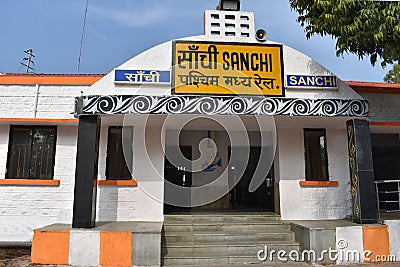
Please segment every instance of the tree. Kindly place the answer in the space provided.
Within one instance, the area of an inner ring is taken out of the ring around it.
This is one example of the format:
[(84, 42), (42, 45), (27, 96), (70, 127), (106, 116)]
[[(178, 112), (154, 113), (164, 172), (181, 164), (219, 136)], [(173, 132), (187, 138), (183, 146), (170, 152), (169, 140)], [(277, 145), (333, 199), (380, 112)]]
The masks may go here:
[(382, 67), (400, 60), (400, 2), (396, 1), (373, 1), (351, 0), (289, 0), (291, 8), (299, 13), (298, 21), (305, 30), (307, 39), (314, 35), (330, 35), (336, 39), (336, 51), (337, 57), (346, 53), (354, 53), (361, 59), (369, 57), (372, 65), (375, 65), (379, 57), (382, 59), (381, 63)]
[(388, 72), (384, 78), (384, 81), (389, 83), (393, 83), (400, 84), (400, 64), (396, 64), (392, 67), (394, 68)]

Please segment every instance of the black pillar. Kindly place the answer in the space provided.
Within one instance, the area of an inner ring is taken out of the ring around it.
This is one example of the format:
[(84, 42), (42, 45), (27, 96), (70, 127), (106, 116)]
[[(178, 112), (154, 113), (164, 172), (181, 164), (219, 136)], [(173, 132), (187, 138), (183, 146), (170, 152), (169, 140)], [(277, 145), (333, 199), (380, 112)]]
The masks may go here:
[(75, 184), (74, 196), (73, 217), (72, 228), (92, 228), (95, 226), (96, 208), (96, 201), (97, 185), (96, 183), (98, 171), (98, 152), (99, 144), (100, 122), (100, 117), (95, 115), (88, 116), (80, 116), (79, 118), (77, 150)]
[(351, 188), (353, 211), (353, 221), (356, 223), (363, 224), (376, 223), (378, 220), (378, 214), (374, 181), (373, 160), (370, 133), (369, 122), (365, 120), (351, 120), (347, 122), (347, 126), (350, 171), (351, 179)]

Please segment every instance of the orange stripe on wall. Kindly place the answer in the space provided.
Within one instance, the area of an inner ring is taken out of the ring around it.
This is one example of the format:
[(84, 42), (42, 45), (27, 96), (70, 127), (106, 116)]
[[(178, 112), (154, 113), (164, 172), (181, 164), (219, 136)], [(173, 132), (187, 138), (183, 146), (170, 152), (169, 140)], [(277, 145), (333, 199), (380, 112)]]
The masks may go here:
[(82, 75), (64, 74), (66, 75), (48, 74), (7, 74), (3, 75), (0, 75), (0, 84), (11, 85), (33, 85), (37, 84), (42, 85), (91, 85), (93, 84), (105, 76), (106, 75), (100, 74)]
[(301, 181), (299, 182), (300, 186), (305, 187), (338, 187), (339, 184), (338, 181)]
[(132, 233), (120, 231), (116, 232), (108, 231), (100, 231), (100, 266), (119, 267), (128, 267), (132, 266)]
[(70, 231), (68, 230), (34, 230), (34, 233), (32, 241), (32, 248), (31, 257), (32, 263), (39, 264), (46, 264), (67, 265), (69, 257)]
[(370, 122), (370, 125), (373, 126), (391, 126), (400, 127), (400, 122)]
[(364, 260), (367, 262), (376, 262), (377, 256), (380, 257), (384, 256), (386, 257), (390, 255), (390, 251), (389, 234), (387, 225), (379, 225), (375, 226), (362, 226), (363, 232), (363, 239), (364, 251), (370, 251), (373, 253), (369, 257)]
[(64, 119), (40, 118), (0, 118), (0, 122), (19, 122), (38, 123), (43, 123), (41, 122), (48, 123), (78, 123), (79, 121), (79, 119)]
[(59, 186), (60, 184), (60, 180), (44, 180), (26, 179), (0, 179), (0, 185), (22, 185), (41, 186)]
[(138, 185), (136, 180), (97, 180), (97, 185), (102, 186), (128, 186), (135, 187)]

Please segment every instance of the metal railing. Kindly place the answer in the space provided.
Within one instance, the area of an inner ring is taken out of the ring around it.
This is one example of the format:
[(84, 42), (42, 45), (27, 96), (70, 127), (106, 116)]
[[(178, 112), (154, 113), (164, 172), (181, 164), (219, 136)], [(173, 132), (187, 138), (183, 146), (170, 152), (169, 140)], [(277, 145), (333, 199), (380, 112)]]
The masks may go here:
[(375, 181), (377, 200), (377, 207), (380, 213), (387, 213), (400, 212), (400, 180), (379, 180)]

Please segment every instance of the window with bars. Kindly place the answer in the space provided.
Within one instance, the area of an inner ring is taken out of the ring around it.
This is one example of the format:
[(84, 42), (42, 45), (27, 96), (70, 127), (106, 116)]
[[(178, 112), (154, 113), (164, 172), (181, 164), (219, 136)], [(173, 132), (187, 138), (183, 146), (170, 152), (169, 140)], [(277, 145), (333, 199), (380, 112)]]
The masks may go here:
[(306, 181), (329, 181), (328, 166), (328, 162), (326, 140), (326, 129), (305, 129), (304, 132), (305, 154), (306, 172)]
[(130, 167), (132, 163), (132, 139), (133, 131), (132, 127), (109, 127), (108, 134), (107, 154), (106, 167), (106, 180), (127, 180), (132, 179), (129, 166)]
[(6, 178), (11, 179), (38, 179), (49, 180), (53, 178), (57, 130), (57, 127), (36, 126), (11, 126), (10, 133)]

